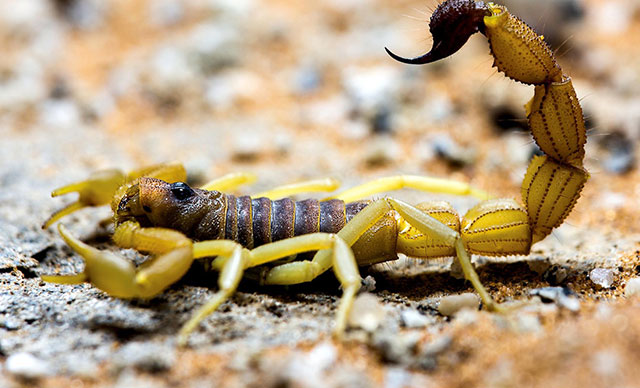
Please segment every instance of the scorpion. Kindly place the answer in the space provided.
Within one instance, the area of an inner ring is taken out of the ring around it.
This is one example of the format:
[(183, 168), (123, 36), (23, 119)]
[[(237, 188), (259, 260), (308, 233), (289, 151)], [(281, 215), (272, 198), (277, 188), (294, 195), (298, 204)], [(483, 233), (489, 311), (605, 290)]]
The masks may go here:
[[(187, 185), (185, 168), (179, 163), (162, 164), (126, 173), (116, 170), (96, 172), (89, 179), (53, 190), (52, 196), (77, 192), (79, 199), (53, 214), (43, 225), (45, 229), (61, 218), (84, 207), (111, 204), (115, 228), (112, 241), (121, 248), (133, 248), (152, 256), (140, 267), (113, 253), (94, 248), (76, 238), (60, 223), (57, 228), (64, 241), (85, 260), (84, 272), (74, 275), (43, 275), (43, 281), (65, 284), (76, 284), (87, 281), (111, 296), (125, 299), (154, 297), (183, 277), (196, 259), (211, 257), (210, 268), (219, 272), (217, 292), (180, 329), (178, 344), (185, 344), (192, 331), (235, 292), (246, 269), (263, 268), (261, 282), (265, 284), (286, 285), (308, 282), (332, 268), (344, 291), (337, 308), (334, 332), (339, 338), (346, 329), (348, 314), (362, 283), (358, 267), (394, 260), (402, 253), (409, 257), (426, 260), (450, 256), (457, 257), (464, 274), (479, 295), (484, 306), (491, 311), (505, 311), (506, 307), (495, 302), (482, 284), (470, 260), (471, 253), (489, 256), (528, 255), (532, 245), (548, 236), (571, 212), (589, 175), (583, 166), (586, 131), (581, 107), (570, 78), (564, 74), (545, 40), (501, 5), (468, 0), (447, 0), (437, 7), (429, 22), (434, 47), (426, 54), (410, 60), (385, 49), (394, 60), (409, 64), (427, 64), (447, 57), (459, 50), (473, 33), (480, 32), (487, 37), (496, 68), (512, 80), (535, 86), (533, 98), (525, 105), (529, 126), (543, 155), (532, 157), (522, 184), (522, 204), (513, 199), (493, 199), (483, 191), (457, 181), (419, 176), (400, 175), (374, 180), (325, 199), (295, 201), (288, 197), (302, 192), (335, 190), (338, 184), (332, 180), (319, 180), (284, 186), (255, 196), (236, 196), (223, 193), (256, 178), (248, 174), (229, 174), (195, 189)], [(446, 201), (427, 202), (414, 206), (388, 196), (375, 200), (361, 200), (372, 195), (402, 188), (474, 196), (482, 200), (462, 217)], [(295, 256), (309, 251), (316, 252), (311, 260)]]

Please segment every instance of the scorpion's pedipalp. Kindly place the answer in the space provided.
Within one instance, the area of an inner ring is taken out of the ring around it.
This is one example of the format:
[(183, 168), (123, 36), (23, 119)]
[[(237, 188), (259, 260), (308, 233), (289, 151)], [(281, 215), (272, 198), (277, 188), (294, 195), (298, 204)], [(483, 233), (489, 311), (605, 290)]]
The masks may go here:
[(95, 172), (86, 180), (69, 184), (54, 190), (51, 195), (55, 197), (72, 193), (78, 193), (79, 197), (77, 201), (70, 204), (52, 214), (43, 224), (42, 228), (46, 229), (61, 218), (85, 207), (92, 207), (106, 205), (111, 203), (114, 194), (125, 181), (125, 175), (121, 170), (112, 169)]
[[(185, 237), (181, 240), (176, 240), (175, 236), (181, 234), (172, 230), (166, 230), (165, 238), (173, 240), (157, 244), (158, 240), (163, 234), (159, 228), (151, 228), (149, 232), (142, 228), (125, 225), (125, 231), (119, 231), (120, 241), (127, 239), (131, 243), (126, 246), (149, 251), (155, 248), (163, 253), (151, 258), (138, 270), (129, 260), (107, 251), (101, 251), (84, 243), (72, 235), (63, 225), (59, 225), (58, 229), (62, 237), (69, 246), (84, 258), (85, 268), (82, 275), (75, 277), (42, 276), (43, 280), (58, 283), (68, 283), (87, 279), (96, 287), (112, 296), (125, 299), (136, 298), (150, 298), (158, 294), (181, 278), (191, 266), (193, 259), (191, 241)], [(165, 248), (172, 245), (171, 249)]]
[(484, 26), (483, 19), (485, 16), (490, 15), (490, 11), (482, 1), (464, 0), (443, 1), (434, 12), (430, 20), (430, 29), (433, 39), (433, 45), (431, 50), (427, 53), (421, 56), (409, 59), (398, 56), (385, 47), (386, 52), (394, 59), (400, 62), (408, 64), (427, 64), (447, 57), (455, 53), (466, 43), (470, 36), (482, 30)]
[(185, 181), (187, 177), (186, 171), (183, 165), (177, 162), (173, 162), (171, 163), (164, 163), (150, 166), (131, 171), (127, 175), (127, 182), (131, 182), (142, 177), (150, 177), (162, 180), (171, 183), (181, 181)]

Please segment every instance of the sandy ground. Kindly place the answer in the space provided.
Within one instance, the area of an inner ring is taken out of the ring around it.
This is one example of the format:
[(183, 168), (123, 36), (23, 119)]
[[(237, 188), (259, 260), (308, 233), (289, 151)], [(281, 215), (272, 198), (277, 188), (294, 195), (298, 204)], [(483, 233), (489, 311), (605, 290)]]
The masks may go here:
[[(69, 286), (48, 284), (38, 279), (41, 274), (81, 272), (82, 260), (63, 243), (54, 228), (41, 230), (42, 221), (72, 198), (50, 198), (50, 191), (105, 167), (127, 169), (167, 161), (183, 161), (194, 185), (235, 170), (257, 173), (258, 183), (240, 191), (249, 193), (300, 180), (330, 176), (340, 179), (345, 187), (392, 174), (422, 174), (462, 180), (498, 195), (518, 198), (520, 182), (535, 146), (525, 127), (523, 104), (532, 96), (533, 88), (508, 81), (492, 67), (485, 38), (476, 36), (452, 58), (432, 66), (412, 67), (393, 62), (383, 51), (384, 45), (407, 57), (424, 52), (430, 45), (426, 27), (431, 2), (346, 0), (293, 5), (285, 1), (228, 1), (22, 0), (16, 4), (0, 4), (0, 274), (0, 386), (145, 387), (271, 386), (276, 387), (446, 387), (497, 386), (640, 387), (640, 298), (629, 295), (640, 276), (640, 219), (637, 156), (640, 128), (640, 6), (637, 2), (547, 1), (529, 10), (524, 2), (512, 1), (509, 8), (539, 29), (551, 43), (582, 100), (589, 131), (585, 166), (592, 175), (576, 208), (565, 223), (524, 257), (473, 258), (483, 283), (498, 301), (527, 302), (513, 313), (499, 316), (473, 307), (447, 318), (437, 308), (449, 296), (474, 292), (469, 284), (449, 275), (450, 259), (421, 262), (408, 258), (361, 270), (372, 299), (360, 297), (361, 319), (340, 342), (330, 337), (340, 289), (331, 273), (310, 284), (291, 287), (263, 287), (247, 279), (237, 294), (201, 324), (186, 348), (177, 348), (175, 334), (191, 313), (216, 291), (216, 275), (193, 270), (185, 279), (150, 301), (124, 301), (111, 298), (88, 284)], [(102, 208), (84, 210), (62, 220), (74, 233), (91, 244), (142, 262), (144, 257), (109, 243), (109, 229), (98, 225), (110, 212)], [(413, 203), (444, 197), (402, 190), (391, 194)], [(470, 198), (445, 196), (462, 214), (476, 202)]]

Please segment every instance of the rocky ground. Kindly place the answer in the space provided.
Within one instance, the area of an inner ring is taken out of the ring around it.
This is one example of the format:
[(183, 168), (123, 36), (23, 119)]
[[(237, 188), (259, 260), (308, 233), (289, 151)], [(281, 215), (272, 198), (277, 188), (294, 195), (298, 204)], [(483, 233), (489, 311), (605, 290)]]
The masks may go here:
[[(445, 387), (498, 386), (631, 387), (640, 385), (640, 221), (637, 151), (640, 128), (640, 9), (639, 1), (547, 0), (529, 8), (527, 1), (510, 0), (509, 9), (537, 28), (552, 45), (566, 74), (571, 75), (582, 102), (589, 132), (585, 165), (592, 175), (576, 208), (566, 222), (524, 258), (473, 258), (483, 282), (497, 300), (524, 304), (513, 313), (499, 316), (479, 309), (470, 284), (449, 275), (450, 259), (421, 262), (406, 258), (362, 271), (367, 291), (359, 297), (345, 341), (334, 341), (330, 334), (340, 290), (331, 274), (305, 286), (263, 287), (249, 281), (193, 334), (187, 348), (177, 348), (174, 336), (181, 325), (216, 289), (215, 275), (193, 274), (150, 301), (116, 301), (89, 285), (66, 286), (43, 283), (40, 274), (81, 272), (83, 263), (62, 241), (54, 229), (41, 230), (42, 221), (72, 198), (49, 198), (50, 190), (107, 167), (127, 169), (167, 161), (183, 161), (194, 185), (232, 171), (254, 171), (260, 178), (245, 194), (304, 179), (332, 176), (349, 186), (389, 174), (422, 174), (463, 180), (495, 194), (516, 198), (529, 159), (537, 150), (526, 128), (522, 106), (533, 94), (532, 88), (507, 80), (492, 67), (485, 38), (476, 35), (456, 56), (431, 66), (413, 67), (395, 63), (384, 52), (385, 45), (405, 57), (423, 53), (431, 46), (425, 25), (435, 1), (331, 0), (314, 4), (283, 1), (219, 0), (100, 1), (96, 0), (23, 0), (0, 3), (0, 300), (0, 386), (145, 387), (289, 386), (294, 387)], [(102, 208), (84, 210), (62, 220), (74, 233), (99, 248), (110, 249), (138, 261), (145, 259), (132, 251), (120, 251), (109, 242), (109, 229), (98, 225), (110, 212)], [(392, 195), (413, 202), (443, 197), (403, 190)], [(472, 198), (446, 197), (462, 214), (475, 203)], [(466, 307), (447, 317), (439, 312), (444, 306)]]

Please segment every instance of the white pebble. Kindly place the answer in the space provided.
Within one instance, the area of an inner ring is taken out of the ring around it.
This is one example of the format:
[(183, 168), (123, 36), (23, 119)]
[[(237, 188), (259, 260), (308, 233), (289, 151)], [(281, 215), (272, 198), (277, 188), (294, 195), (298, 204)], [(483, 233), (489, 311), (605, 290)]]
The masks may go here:
[(610, 288), (614, 281), (614, 271), (610, 269), (604, 268), (596, 268), (589, 272), (589, 276), (592, 282), (604, 288)]
[(477, 309), (479, 305), (479, 301), (477, 296), (472, 293), (462, 293), (464, 294), (446, 296), (442, 298), (438, 307), (438, 311), (445, 316), (451, 316), (461, 310), (466, 308), (473, 309)]
[(369, 293), (361, 293), (355, 300), (348, 318), (348, 322), (349, 326), (363, 329), (367, 331), (372, 332), (376, 330), (386, 315), (383, 305), (379, 302), (377, 297)]
[(627, 298), (634, 297), (640, 297), (640, 277), (636, 277), (628, 280), (626, 285), (625, 288), (625, 295)]
[(433, 320), (414, 309), (406, 309), (401, 312), (401, 317), (402, 323), (405, 327), (410, 328), (420, 328), (428, 326)]
[(19, 377), (27, 379), (34, 379), (46, 376), (50, 374), (50, 367), (48, 363), (35, 357), (29, 353), (24, 352), (22, 353), (17, 353), (9, 357), (6, 362), (6, 370), (10, 373)]

